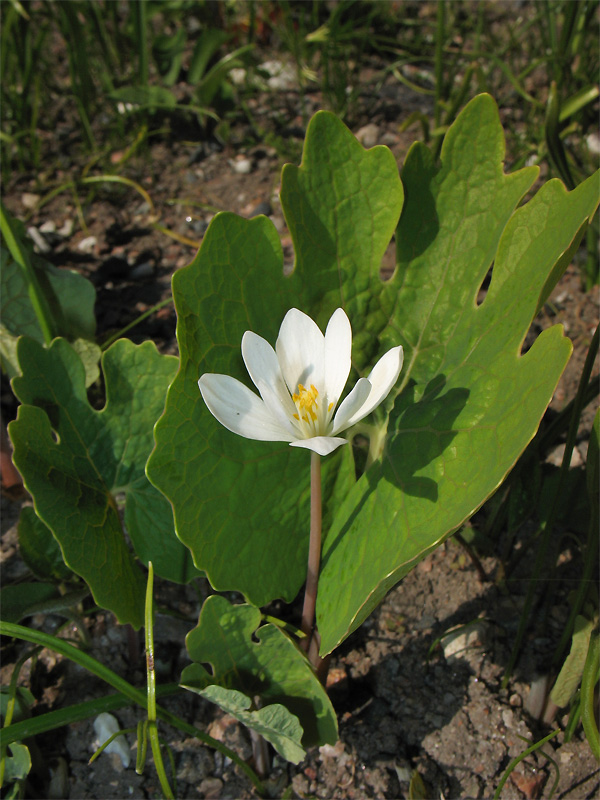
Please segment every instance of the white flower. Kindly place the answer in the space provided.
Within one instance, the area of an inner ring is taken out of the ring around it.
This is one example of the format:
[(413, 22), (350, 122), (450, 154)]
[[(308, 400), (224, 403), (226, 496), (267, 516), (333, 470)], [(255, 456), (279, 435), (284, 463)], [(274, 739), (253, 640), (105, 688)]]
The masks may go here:
[(370, 414), (387, 396), (397, 380), (403, 361), (403, 348), (399, 346), (391, 349), (379, 360), (367, 378), (360, 378), (352, 390), (335, 411), (350, 373), (352, 332), (348, 317), (342, 308), (338, 308), (331, 317), (324, 336), (312, 318), (293, 307), (286, 315), (281, 326), (275, 350), (265, 339), (248, 330), (242, 338), (242, 355), (249, 374), (260, 394), (260, 398), (238, 380), (226, 375), (207, 373), (202, 375), (198, 383), (203, 398), (209, 410), (224, 427), (246, 438), (264, 441), (283, 441), (297, 447), (304, 447), (324, 456), (348, 441), (337, 435)]

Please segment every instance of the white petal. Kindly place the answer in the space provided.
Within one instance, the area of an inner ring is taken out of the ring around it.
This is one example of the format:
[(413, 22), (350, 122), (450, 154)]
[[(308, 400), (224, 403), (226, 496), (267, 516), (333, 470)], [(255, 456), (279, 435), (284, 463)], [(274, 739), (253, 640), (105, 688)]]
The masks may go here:
[(243, 384), (230, 376), (209, 373), (201, 376), (198, 382), (202, 396), (209, 410), (221, 424), (229, 430), (246, 438), (264, 441), (281, 441), (290, 442), (293, 438), (269, 412), (264, 402)]
[(268, 412), (276, 423), (283, 429), (289, 433), (289, 441), (297, 438), (302, 435), (300, 427), (296, 420), (293, 418), (293, 414), (297, 412), (295, 407), (290, 398), (287, 388), (285, 389), (291, 409), (286, 409), (282, 404), (280, 398), (274, 389), (264, 381), (259, 380), (257, 385)]
[(343, 392), (351, 367), (351, 356), (352, 334), (350, 322), (343, 308), (338, 308), (329, 320), (325, 335), (325, 386), (328, 403), (337, 403)]
[(325, 456), (337, 449), (339, 446), (349, 443), (347, 439), (339, 437), (321, 436), (296, 441), (289, 443), (294, 447), (300, 447), (312, 450), (321, 456)]
[(324, 384), (324, 337), (317, 325), (312, 319), (298, 309), (292, 308), (287, 313), (282, 323), (276, 345), (276, 351), (283, 376), (291, 393), (297, 392), (298, 384), (303, 384), (308, 388), (312, 383), (322, 392)]
[[(271, 409), (275, 411), (271, 406), (274, 394), (288, 417), (295, 413), (296, 409), (284, 381), (275, 351), (266, 340), (253, 332), (248, 331), (243, 335), (241, 347), (243, 358), (250, 377), (260, 392), (263, 399)], [(269, 393), (264, 391), (265, 385), (271, 388)]]
[(364, 406), (358, 410), (346, 423), (346, 427), (350, 427), (371, 413), (388, 395), (397, 380), (403, 364), (403, 349), (400, 345), (388, 351), (377, 363), (369, 375), (367, 379), (372, 385), (372, 389)]
[(372, 386), (368, 380), (364, 378), (360, 378), (350, 393), (344, 400), (338, 409), (333, 420), (333, 424), (332, 432), (335, 434), (345, 429), (350, 426), (349, 420), (359, 413), (367, 401), (372, 390)]

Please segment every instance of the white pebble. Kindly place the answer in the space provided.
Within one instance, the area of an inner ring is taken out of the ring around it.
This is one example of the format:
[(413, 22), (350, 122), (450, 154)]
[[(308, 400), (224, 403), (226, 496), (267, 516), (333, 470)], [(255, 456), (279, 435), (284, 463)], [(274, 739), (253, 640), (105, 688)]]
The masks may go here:
[(37, 248), (41, 253), (45, 253), (50, 252), (51, 248), (43, 236), (38, 230), (38, 229), (32, 226), (27, 229), (27, 232)]
[(373, 123), (369, 123), (358, 130), (356, 134), (357, 139), (364, 147), (368, 149), (376, 145), (379, 139), (380, 133), (378, 126)]
[[(98, 741), (98, 746), (100, 746), (114, 734), (120, 730), (119, 724), (116, 718), (112, 715), (108, 713), (101, 713), (95, 720), (93, 725)], [(128, 767), (131, 760), (130, 749), (125, 736), (118, 736), (103, 751), (109, 754), (114, 753), (118, 755), (124, 768)]]
[(72, 218), (68, 218), (60, 229), (58, 229), (58, 234), (64, 238), (68, 238), (72, 235), (74, 228), (74, 222)]
[(40, 199), (40, 196), (36, 194), (27, 192), (22, 194), (21, 199), (22, 204), (25, 208), (30, 209), (35, 209)]
[(234, 160), (229, 159), (229, 163), (233, 170), (237, 174), (249, 174), (252, 169), (252, 162), (247, 158), (244, 157)]
[(81, 240), (77, 245), (77, 249), (85, 253), (91, 254), (96, 246), (97, 240), (95, 236), (88, 236)]

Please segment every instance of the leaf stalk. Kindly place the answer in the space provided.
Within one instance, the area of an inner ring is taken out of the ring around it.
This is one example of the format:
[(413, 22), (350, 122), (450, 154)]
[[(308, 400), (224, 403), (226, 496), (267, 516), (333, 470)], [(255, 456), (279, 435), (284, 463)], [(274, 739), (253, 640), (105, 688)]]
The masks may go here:
[(311, 646), (315, 635), (314, 626), (316, 602), (321, 553), (322, 511), (321, 462), (321, 457), (311, 450), (311, 497), (309, 550), (305, 593), (301, 624), (301, 629), (307, 638), (302, 640), (301, 645), (306, 652), (311, 654), (311, 662), (316, 668), (318, 661), (318, 646), (316, 650), (316, 661), (315, 657), (315, 648)]

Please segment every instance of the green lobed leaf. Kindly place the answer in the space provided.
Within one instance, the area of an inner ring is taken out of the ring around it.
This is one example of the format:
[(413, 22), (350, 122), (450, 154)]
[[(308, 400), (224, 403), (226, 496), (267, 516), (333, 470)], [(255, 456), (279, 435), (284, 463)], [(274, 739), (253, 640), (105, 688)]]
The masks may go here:
[(4, 586), (0, 591), (1, 618), (5, 621), (16, 623), (38, 611), (37, 605), (61, 597), (58, 588), (55, 583), (38, 583), (28, 582)]
[[(38, 254), (31, 252), (30, 259), (43, 289), (45, 289), (62, 336), (71, 339), (81, 338), (94, 339), (96, 324), (94, 313), (96, 293), (92, 283), (74, 270), (60, 269)], [(6, 248), (2, 247), (0, 253), (2, 288), (2, 319), (7, 328), (15, 335), (24, 334), (37, 339), (42, 336), (28, 295), (24, 272), (14, 260)]]
[[(305, 179), (294, 166), (284, 167), (284, 204), (299, 256), (293, 275), (283, 275), (281, 246), (274, 226), (264, 217), (247, 220), (225, 213), (214, 217), (195, 260), (173, 276), (173, 295), (178, 316), (177, 335), (181, 357), (179, 373), (168, 391), (165, 413), (156, 426), (156, 446), (147, 466), (148, 477), (173, 504), (178, 537), (192, 550), (196, 565), (205, 571), (216, 590), (241, 590), (252, 603), (261, 606), (278, 597), (291, 602), (305, 579), (309, 528), (309, 454), (285, 445), (244, 440), (221, 427), (203, 404), (196, 381), (203, 372), (227, 373), (251, 385), (241, 357), (241, 340), (245, 330), (253, 330), (274, 344), (284, 315), (293, 305), (310, 314), (324, 328), (332, 312), (346, 299), (340, 296), (340, 283), (366, 263), (375, 274), (395, 228), (402, 204), (402, 190), (395, 161), (389, 149), (380, 146), (366, 152), (342, 123), (332, 114), (320, 111), (309, 123), (303, 166), (316, 167)], [(352, 485), (352, 460), (338, 451), (323, 461), (324, 502), (331, 499), (340, 462), (346, 463), (340, 485)]]
[[(335, 713), (326, 693), (305, 656), (289, 638), (275, 625), (269, 624), (260, 627), (261, 615), (259, 609), (249, 605), (230, 605), (224, 597), (214, 595), (205, 600), (197, 627), (187, 635), (186, 644), (190, 657), (195, 663), (185, 668), (181, 677), (181, 683), (184, 687), (200, 693), (209, 686), (216, 685), (239, 691), (251, 698), (260, 697), (262, 710), (274, 704), (281, 704), (300, 721), (303, 730), (302, 745), (306, 747), (315, 744), (336, 743), (338, 734)], [(289, 718), (280, 718), (284, 725), (279, 733), (287, 735)], [(210, 663), (213, 669), (212, 675), (201, 664)]]
[[(274, 343), (280, 322), (290, 306), (300, 307), (323, 326), (339, 304), (347, 310), (354, 329), (353, 362), (358, 374), (366, 374), (379, 355), (398, 343), (405, 348), (405, 367), (397, 386), (371, 428), (374, 456), (387, 442), (386, 458), (372, 466), (341, 503), (327, 470), (336, 469), (338, 453), (325, 459), (327, 511), (334, 524), (326, 539), (317, 613), (325, 653), (362, 622), (394, 584), (429, 551), (460, 526), (500, 484), (534, 434), (572, 348), (559, 326), (543, 333), (524, 356), (520, 349), (533, 317), (569, 261), (597, 204), (596, 176), (568, 195), (558, 181), (549, 182), (528, 204), (514, 211), (538, 174), (535, 167), (504, 175), (504, 139), (494, 101), (485, 94), (470, 102), (447, 133), (439, 165), (423, 144), (412, 147), (402, 173), (407, 199), (396, 233), (397, 267), (390, 281), (380, 279), (380, 263), (402, 208), (403, 194), (394, 159), (386, 147), (365, 151), (333, 115), (320, 111), (309, 124), (301, 166), (283, 168), (281, 201), (295, 245), (296, 264), (290, 277), (282, 276), (280, 246), (274, 230), (264, 218), (248, 221), (220, 214), (213, 221), (196, 260), (173, 278), (182, 364), (156, 429), (156, 447), (148, 466), (148, 476), (173, 502), (178, 533), (217, 589), (239, 589), (255, 604), (294, 596), (305, 575), (308, 482), (305, 462), (285, 446), (245, 441), (222, 429), (203, 406), (195, 383), (202, 372), (228, 373), (250, 384), (240, 357), (240, 337), (250, 328)], [(484, 303), (477, 305), (479, 288), (493, 263), (493, 278)]]
[[(91, 385), (97, 378), (99, 373), (97, 364), (100, 358), (100, 348), (93, 342), (96, 326), (94, 311), (96, 292), (91, 282), (75, 271), (57, 268), (41, 256), (31, 252), (30, 259), (41, 286), (44, 290), (61, 335), (71, 340), (73, 348), (86, 354), (86, 385)], [(25, 274), (5, 247), (0, 247), (0, 315), (2, 322), (0, 329), (0, 356), (3, 368), (11, 378), (21, 373), (16, 357), (16, 342), (19, 335), (27, 335), (42, 343), (44, 338), (28, 293), (28, 288)]]
[(283, 706), (279, 704), (273, 704), (260, 709), (250, 710), (252, 703), (249, 697), (240, 692), (215, 685), (210, 685), (198, 693), (238, 719), (243, 724), (271, 743), (278, 753), (287, 760), (295, 764), (301, 763), (306, 753), (301, 744), (303, 730), (298, 719)]
[[(385, 455), (352, 487), (326, 538), (317, 606), (322, 655), (331, 651), (372, 612), (386, 594), (419, 560), (459, 527), (497, 489), (535, 433), (573, 347), (558, 325), (543, 332), (524, 355), (520, 348), (538, 308), (565, 266), (598, 204), (597, 175), (569, 194), (558, 180), (548, 182), (525, 206), (513, 210), (538, 173), (531, 167), (506, 176), (503, 171), (504, 141), (495, 103), (486, 94), (472, 100), (449, 130), (441, 152), (441, 165), (435, 163), (427, 147), (417, 144), (411, 148), (402, 172), (407, 201), (396, 232), (397, 267), (393, 277), (378, 292), (380, 349), (401, 343), (405, 350), (405, 363), (388, 425)], [(477, 305), (478, 289), (493, 262), (492, 280), (484, 302)], [(366, 320), (378, 315), (362, 302)]]
[(177, 359), (160, 355), (151, 341), (137, 346), (126, 339), (118, 340), (104, 353), (102, 361), (107, 400), (104, 409), (97, 411), (89, 405), (84, 384), (84, 367), (65, 339), (56, 339), (48, 350), (30, 338), (19, 339), (18, 356), (24, 375), (13, 379), (13, 388), (21, 404), (17, 419), (8, 426), (14, 449), (14, 460), (34, 501), (35, 511), (59, 542), (65, 563), (88, 583), (97, 603), (115, 613), (120, 621), (139, 626), (143, 623), (144, 579), (125, 541), (116, 501), (122, 493), (126, 497), (124, 517), (126, 528), (142, 559), (151, 557), (160, 576), (184, 583), (195, 574), (188, 552), (175, 537), (170, 504), (148, 484), (143, 469), (152, 445), (152, 428), (163, 407), (166, 389), (176, 370)]
[[(13, 743), (8, 746), (10, 751), (10, 756), (6, 757), (5, 764), (6, 764), (4, 776), (7, 783), (24, 780), (30, 772), (32, 764), (30, 754), (26, 745), (19, 743)], [(9, 791), (8, 796), (20, 797), (20, 792), (13, 793)]]
[(42, 580), (62, 581), (75, 578), (64, 562), (59, 544), (48, 527), (37, 515), (32, 507), (24, 507), (19, 518), (18, 529), (19, 551), (26, 564), (36, 577)]

